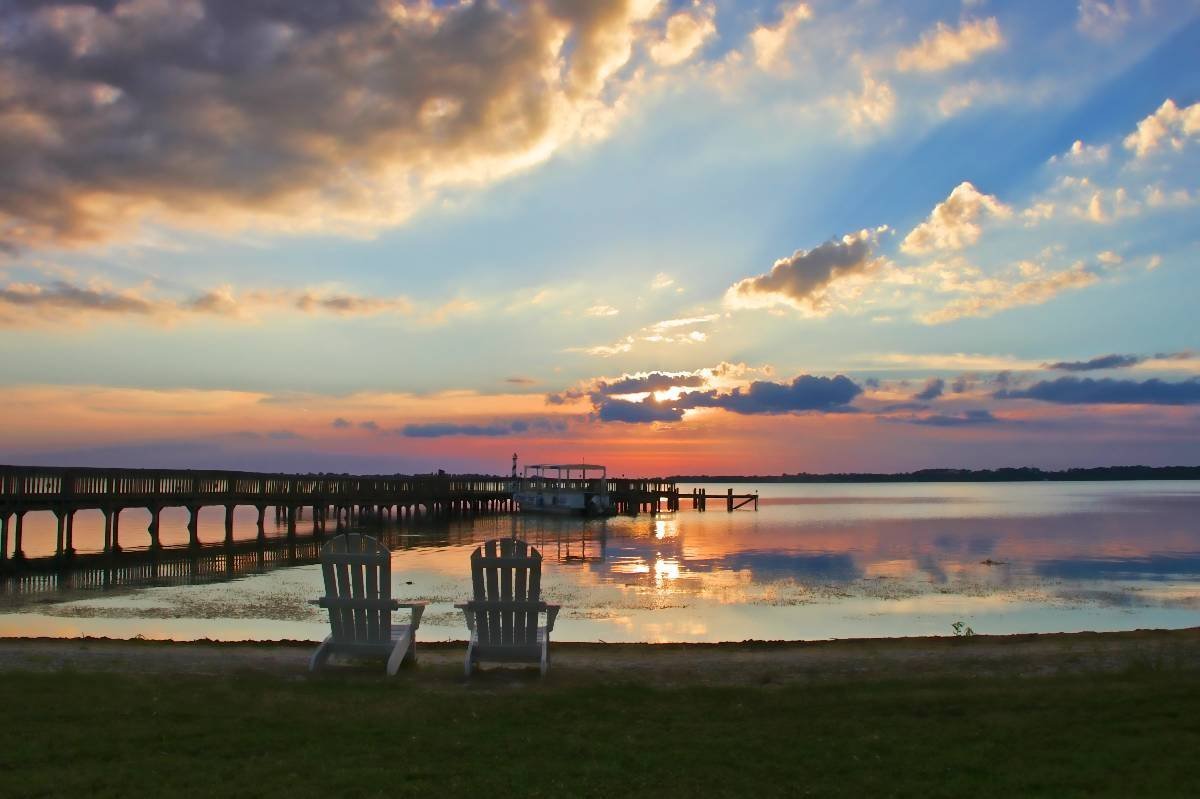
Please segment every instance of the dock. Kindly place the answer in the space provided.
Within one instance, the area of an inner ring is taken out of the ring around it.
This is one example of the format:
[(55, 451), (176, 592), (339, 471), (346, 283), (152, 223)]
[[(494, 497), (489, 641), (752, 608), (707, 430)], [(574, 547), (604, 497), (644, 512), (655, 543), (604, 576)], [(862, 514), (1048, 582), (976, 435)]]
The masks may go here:
[[(81, 510), (99, 510), (104, 516), (103, 555), (123, 552), (121, 514), (128, 509), (145, 509), (151, 516), (145, 531), (134, 533), (133, 546), (161, 552), (160, 517), (163, 508), (180, 507), (188, 510), (188, 547), (194, 549), (217, 542), (234, 549), (234, 510), (245, 505), (257, 509), (257, 545), (265, 546), (268, 511), (292, 542), (298, 538), (303, 521), (308, 539), (314, 540), (358, 526), (516, 511), (510, 478), (487, 475), (371, 475), (291, 474), (226, 471), (120, 469), (0, 466), (0, 569), (20, 569), (28, 560), (23, 548), (23, 524), (26, 513), (47, 510), (57, 518), (55, 560), (74, 558), (74, 515)], [(710, 499), (723, 500), (728, 512), (758, 504), (758, 494), (708, 494), (703, 487), (682, 495), (674, 480), (608, 478), (608, 488), (614, 510), (624, 514), (679, 512), (682, 498), (690, 496), (692, 509), (706, 511)], [(217, 506), (225, 509), (223, 530), (201, 531), (200, 510)], [(562, 480), (565, 489), (574, 481)]]

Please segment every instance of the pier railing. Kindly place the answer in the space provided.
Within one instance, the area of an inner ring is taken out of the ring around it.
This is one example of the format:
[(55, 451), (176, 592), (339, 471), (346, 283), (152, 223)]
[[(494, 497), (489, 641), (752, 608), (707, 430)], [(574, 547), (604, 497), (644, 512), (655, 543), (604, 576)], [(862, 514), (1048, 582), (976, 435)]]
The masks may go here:
[(508, 479), (491, 476), (373, 476), (269, 474), (216, 471), (65, 468), (0, 466), (0, 506), (23, 507), (27, 510), (48, 509), (64, 504), (85, 508), (124, 504), (132, 507), (147, 502), (178, 505), (200, 500), (205, 504), (255, 504), (260, 501), (272, 506), (286, 499), (306, 504), (312, 498), (430, 497), (485, 498), (509, 492)]
[[(274, 508), (276, 523), (286, 526), (288, 537), (294, 540), (304, 509), (311, 509), (312, 537), (324, 536), (330, 516), (339, 531), (361, 520), (449, 516), (514, 510), (512, 478), (489, 475), (379, 475), (295, 474), (205, 470), (167, 470), (0, 466), (0, 564), (22, 564), (26, 559), (22, 548), (24, 515), (34, 511), (51, 511), (57, 518), (55, 558), (73, 557), (74, 516), (77, 511), (97, 509), (104, 514), (104, 553), (120, 552), (121, 511), (140, 507), (150, 511), (149, 549), (160, 550), (160, 513), (164, 508), (181, 507), (188, 509), (189, 547), (200, 547), (199, 513), (203, 507), (225, 508), (225, 545), (233, 546), (233, 518), (235, 507), (256, 507), (259, 542), (265, 541), (266, 508)], [(658, 512), (665, 500), (667, 510), (679, 509), (679, 494), (674, 482), (655, 479), (609, 478), (608, 487), (614, 508), (623, 513)], [(593, 481), (567, 479), (554, 481), (560, 488), (592, 489)]]

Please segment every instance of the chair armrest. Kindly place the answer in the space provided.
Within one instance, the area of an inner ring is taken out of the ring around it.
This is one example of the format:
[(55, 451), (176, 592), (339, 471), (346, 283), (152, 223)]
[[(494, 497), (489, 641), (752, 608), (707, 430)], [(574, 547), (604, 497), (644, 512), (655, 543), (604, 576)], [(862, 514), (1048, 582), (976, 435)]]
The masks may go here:
[(411, 601), (409, 602), (396, 602), (396, 609), (405, 608), (411, 610), (411, 627), (414, 632), (419, 627), (422, 616), (428, 602), (424, 601)]
[(561, 605), (553, 604), (549, 604), (546, 606), (547, 618), (547, 633), (552, 632), (555, 623), (556, 617), (561, 608)]
[(470, 609), (469, 603), (459, 603), (454, 605), (455, 608), (461, 610), (463, 613), (466, 624), (470, 633), (474, 634), (475, 630), (475, 620), (474, 615)]

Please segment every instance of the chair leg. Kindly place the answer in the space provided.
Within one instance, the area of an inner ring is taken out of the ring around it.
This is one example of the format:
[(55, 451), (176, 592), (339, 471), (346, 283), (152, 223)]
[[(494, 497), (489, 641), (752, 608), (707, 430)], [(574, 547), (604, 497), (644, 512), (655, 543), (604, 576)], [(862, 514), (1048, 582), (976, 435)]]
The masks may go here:
[(315, 671), (323, 667), (331, 653), (330, 649), (331, 637), (327, 637), (318, 648), (310, 660), (309, 668), (310, 672)]
[(401, 663), (406, 657), (411, 647), (413, 640), (413, 636), (411, 630), (398, 640), (397, 640), (388, 659), (386, 668), (388, 676), (394, 676), (397, 672)]
[(473, 639), (468, 645), (464, 666), (465, 677), (471, 677), (474, 669), (473, 655), (474, 645)]
[(550, 663), (549, 662), (548, 639), (544, 639), (542, 645), (540, 668), (540, 674), (544, 677), (548, 672)]

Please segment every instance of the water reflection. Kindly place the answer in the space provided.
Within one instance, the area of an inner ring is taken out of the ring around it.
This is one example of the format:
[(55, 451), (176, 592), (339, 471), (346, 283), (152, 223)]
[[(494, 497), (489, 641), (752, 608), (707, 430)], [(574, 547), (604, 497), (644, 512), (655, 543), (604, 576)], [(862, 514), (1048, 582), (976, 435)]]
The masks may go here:
[[(953, 621), (964, 620), (977, 631), (996, 633), (1200, 625), (1200, 487), (1186, 483), (1097, 484), (753, 485), (763, 497), (760, 511), (698, 513), (686, 508), (675, 514), (589, 521), (551, 517), (488, 517), (378, 531), (393, 549), (396, 596), (431, 601), (421, 632), (426, 639), (462, 638), (461, 619), (451, 606), (470, 594), (468, 559), (472, 548), (487, 538), (516, 534), (536, 545), (547, 559), (543, 593), (566, 606), (555, 631), (558, 640), (724, 640), (949, 634)], [(304, 601), (321, 593), (320, 570), (301, 559), (239, 574), (180, 577), (172, 585), (136, 584), (119, 589), (65, 584), (31, 599), (27, 592), (0, 598), (0, 634), (319, 639), (324, 633), (324, 618)]]

